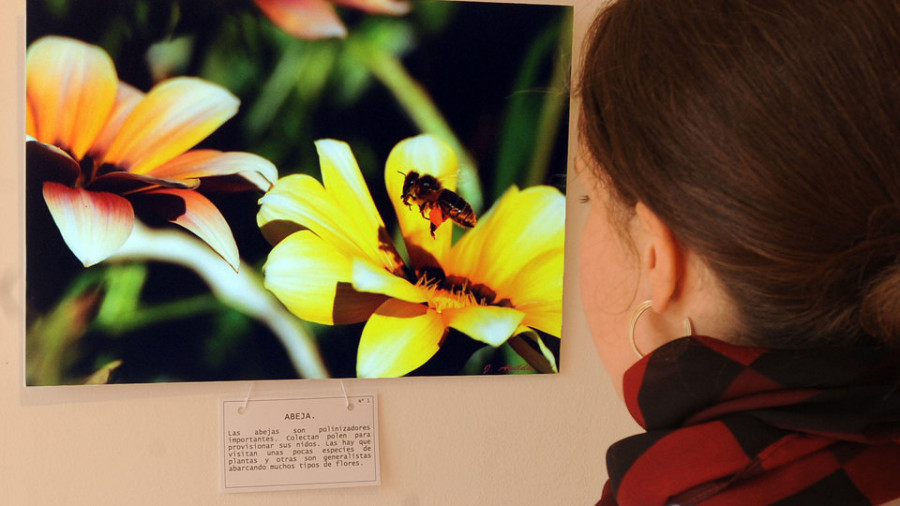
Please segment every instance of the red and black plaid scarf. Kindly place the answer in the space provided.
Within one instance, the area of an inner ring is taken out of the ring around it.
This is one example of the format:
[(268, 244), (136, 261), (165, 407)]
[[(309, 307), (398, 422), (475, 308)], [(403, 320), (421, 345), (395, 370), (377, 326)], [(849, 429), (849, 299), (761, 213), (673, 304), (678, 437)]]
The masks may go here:
[(630, 413), (647, 432), (616, 442), (607, 453), (609, 480), (598, 505), (648, 506), (669, 504), (736, 505), (838, 505), (879, 504), (900, 496), (900, 355), (877, 348), (847, 348), (798, 351), (740, 347), (709, 338), (694, 337), (675, 340), (647, 355), (625, 373), (624, 394)]

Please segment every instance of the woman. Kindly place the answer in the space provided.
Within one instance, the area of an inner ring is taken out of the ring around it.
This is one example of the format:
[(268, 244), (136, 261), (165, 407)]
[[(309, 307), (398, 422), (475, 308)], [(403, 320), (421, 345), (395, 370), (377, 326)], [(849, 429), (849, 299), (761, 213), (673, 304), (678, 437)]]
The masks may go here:
[(590, 213), (581, 244), (582, 295), (592, 334), (605, 366), (636, 420), (648, 431), (616, 443), (606, 455), (610, 477), (600, 504), (878, 504), (900, 497), (900, 81), (900, 0), (619, 0), (601, 13), (588, 36), (580, 85), (582, 99), (580, 172), (590, 181)]

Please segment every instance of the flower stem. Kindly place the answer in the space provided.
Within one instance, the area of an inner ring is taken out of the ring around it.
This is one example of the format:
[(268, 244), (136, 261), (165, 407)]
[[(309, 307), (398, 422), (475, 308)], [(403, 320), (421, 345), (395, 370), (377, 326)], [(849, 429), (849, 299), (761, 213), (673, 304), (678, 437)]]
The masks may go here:
[(186, 267), (196, 272), (209, 286), (213, 294), (224, 303), (259, 320), (269, 327), (282, 343), (298, 373), (305, 378), (328, 378), (328, 373), (321, 359), (314, 339), (301, 321), (288, 312), (273, 295), (265, 289), (260, 278), (252, 267), (242, 262), (239, 271), (235, 272), (227, 263), (200, 240), (193, 236), (175, 229), (151, 229), (136, 221), (129, 240), (108, 260), (112, 261), (145, 260), (162, 261)]
[[(103, 315), (104, 307), (102, 307), (95, 323), (104, 331), (112, 335), (120, 335), (141, 328), (164, 322), (193, 317), (202, 314), (213, 314), (222, 308), (218, 298), (211, 294), (203, 294), (183, 299), (164, 303), (138, 309), (131, 309), (127, 313), (123, 312), (116, 313), (113, 317)], [(105, 301), (109, 300), (111, 295), (107, 294)]]
[(543, 103), (538, 124), (535, 152), (528, 173), (525, 185), (527, 187), (544, 183), (549, 169), (550, 161), (560, 123), (564, 112), (569, 103), (568, 87), (569, 82), (572, 30), (572, 11), (568, 10), (560, 24), (559, 45), (559, 54), (555, 55), (553, 71), (549, 87), (549, 91)]
[(448, 142), (456, 151), (459, 161), (458, 192), (477, 210), (483, 209), (483, 196), (476, 162), (457, 137), (426, 90), (409, 73), (397, 57), (383, 48), (354, 39), (348, 39), (347, 47), (391, 93), (412, 120), (423, 132), (435, 135)]

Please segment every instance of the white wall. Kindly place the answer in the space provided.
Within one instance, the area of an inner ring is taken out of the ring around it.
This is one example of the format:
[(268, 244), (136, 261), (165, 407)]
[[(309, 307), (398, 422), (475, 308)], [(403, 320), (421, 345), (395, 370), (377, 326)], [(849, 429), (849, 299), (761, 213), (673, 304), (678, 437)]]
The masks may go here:
[[(23, 388), (22, 253), (22, 185), (24, 114), (24, 0), (0, 0), (0, 53), (6, 66), (2, 76), (0, 139), (5, 166), (0, 171), (0, 215), (4, 221), (0, 260), (0, 492), (8, 504), (251, 504), (393, 505), (468, 504), (594, 504), (605, 480), (604, 451), (612, 441), (638, 430), (613, 392), (590, 341), (578, 299), (576, 250), (584, 206), (577, 205), (577, 181), (571, 171), (564, 330), (559, 376), (418, 378), (395, 380), (344, 380), (349, 394), (373, 391), (379, 395), (382, 484), (378, 487), (226, 495), (219, 492), (219, 399), (244, 397), (250, 386), (248, 382), (36, 388)], [(341, 394), (339, 380), (255, 382), (253, 397)], [(576, 59), (582, 36), (600, 0), (576, 0)]]

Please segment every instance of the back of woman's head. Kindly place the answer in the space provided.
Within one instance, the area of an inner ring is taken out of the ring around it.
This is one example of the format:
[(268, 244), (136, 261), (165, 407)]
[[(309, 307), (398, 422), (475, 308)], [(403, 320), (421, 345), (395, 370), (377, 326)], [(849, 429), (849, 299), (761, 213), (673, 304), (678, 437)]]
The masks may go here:
[(681, 242), (704, 258), (738, 308), (743, 342), (779, 347), (841, 344), (876, 339), (890, 345), (900, 345), (900, 0), (622, 0), (607, 8), (596, 21), (587, 41), (580, 93), (583, 103), (580, 132), (598, 167), (597, 174), (610, 187), (624, 210), (642, 201), (666, 223)]

